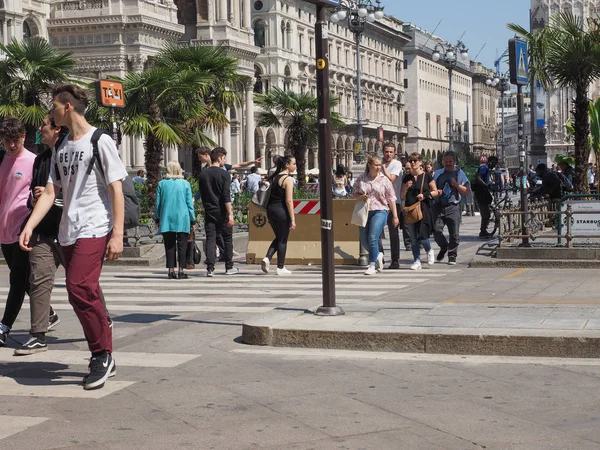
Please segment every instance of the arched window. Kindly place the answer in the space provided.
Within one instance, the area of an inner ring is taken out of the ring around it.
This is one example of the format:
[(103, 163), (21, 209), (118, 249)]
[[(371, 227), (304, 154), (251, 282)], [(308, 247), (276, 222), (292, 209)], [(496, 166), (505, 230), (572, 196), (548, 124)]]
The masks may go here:
[(28, 39), (32, 37), (32, 34), (31, 29), (27, 21), (23, 22), (23, 39)]
[(254, 89), (253, 89), (255, 93), (263, 93), (263, 83), (261, 78), (262, 74), (262, 69), (258, 66), (256, 65), (254, 66), (255, 70), (255, 75), (256, 81), (254, 85)]
[(266, 36), (265, 38), (266, 30), (266, 23), (263, 19), (259, 19), (254, 22), (253, 28), (254, 30), (254, 42), (255, 46), (260, 48), (264, 48), (266, 44)]

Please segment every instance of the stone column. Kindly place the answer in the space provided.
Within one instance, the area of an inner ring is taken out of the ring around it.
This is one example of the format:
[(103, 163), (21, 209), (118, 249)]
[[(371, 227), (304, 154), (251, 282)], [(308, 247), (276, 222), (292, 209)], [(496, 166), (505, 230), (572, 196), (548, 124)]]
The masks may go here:
[(145, 152), (144, 143), (142, 139), (132, 139), (132, 141), (134, 152), (133, 157), (132, 166), (137, 169), (143, 168), (145, 171)]
[(3, 22), (2, 20), (2, 32), (3, 42), (1, 42), (5, 45), (9, 42), (8, 39), (8, 30), (7, 21), (6, 18)]
[(227, 22), (228, 18), (228, 1), (226, 0), (219, 0), (219, 4), (218, 21), (221, 22)]
[[(231, 127), (229, 123), (222, 132), (221, 144), (225, 149), (228, 153), (229, 158), (228, 159), (231, 164), (239, 162), (240, 161), (233, 161), (233, 158), (231, 144)], [(228, 108), (224, 115), (230, 120), (230, 111)]]
[[(245, 98), (246, 105), (246, 122), (245, 131), (246, 137), (245, 141), (246, 145), (246, 153), (248, 160), (256, 159), (255, 150), (255, 112), (253, 82), (247, 84), (246, 99)], [(264, 161), (261, 164), (262, 169), (268, 167), (268, 163)]]
[(252, 25), (251, 20), (251, 0), (243, 0), (243, 28), (250, 29)]

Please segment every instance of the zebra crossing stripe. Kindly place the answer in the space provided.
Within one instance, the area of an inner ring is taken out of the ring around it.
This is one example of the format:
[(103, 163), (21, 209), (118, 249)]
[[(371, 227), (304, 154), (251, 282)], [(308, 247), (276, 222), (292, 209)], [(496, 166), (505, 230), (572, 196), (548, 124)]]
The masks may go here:
[[(118, 366), (128, 366), (154, 368), (173, 368), (202, 356), (199, 354), (148, 353), (144, 352), (123, 352), (117, 351), (114, 354)], [(31, 362), (40, 362), (64, 364), (70, 366), (75, 366), (79, 365), (87, 367), (90, 355), (88, 351), (66, 350), (49, 350), (45, 352), (26, 356), (27, 357), (17, 357), (13, 356), (13, 349), (5, 348), (0, 348), (0, 362), (4, 363)]]
[[(83, 370), (81, 377), (60, 377), (60, 382), (49, 378), (20, 378), (0, 377), (0, 396), (19, 396), (34, 397), (57, 398), (85, 398), (100, 399), (130, 386), (135, 382), (127, 381), (119, 381), (110, 379), (102, 389), (88, 391), (83, 389), (82, 384)], [(2, 429), (0, 424), (0, 435)]]
[(26, 430), (30, 428), (38, 425), (48, 420), (48, 417), (34, 417), (18, 416), (0, 415), (0, 440), (1, 440), (10, 436)]

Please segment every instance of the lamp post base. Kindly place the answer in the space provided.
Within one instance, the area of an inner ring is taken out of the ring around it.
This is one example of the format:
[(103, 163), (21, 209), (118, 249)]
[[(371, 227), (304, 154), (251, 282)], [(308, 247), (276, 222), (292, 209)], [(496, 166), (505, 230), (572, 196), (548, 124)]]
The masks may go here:
[(335, 316), (344, 315), (345, 311), (339, 306), (331, 307), (321, 306), (315, 311), (315, 315), (324, 316)]

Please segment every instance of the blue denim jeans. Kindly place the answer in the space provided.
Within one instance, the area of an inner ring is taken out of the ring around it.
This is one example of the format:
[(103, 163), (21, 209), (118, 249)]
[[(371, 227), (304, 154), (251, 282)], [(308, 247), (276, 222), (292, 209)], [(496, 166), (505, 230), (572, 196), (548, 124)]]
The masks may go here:
[(414, 261), (420, 261), (420, 247), (423, 246), (424, 250), (428, 253), (431, 249), (431, 245), (429, 239), (423, 239), (420, 234), (420, 222), (416, 222), (418, 223), (408, 225), (411, 242), (411, 248), (413, 255)]
[(369, 251), (369, 264), (375, 264), (379, 251), (379, 238), (387, 222), (388, 210), (378, 210), (376, 211), (370, 211), (368, 217), (366, 227), (359, 227), (360, 233), (359, 233), (361, 245)]

